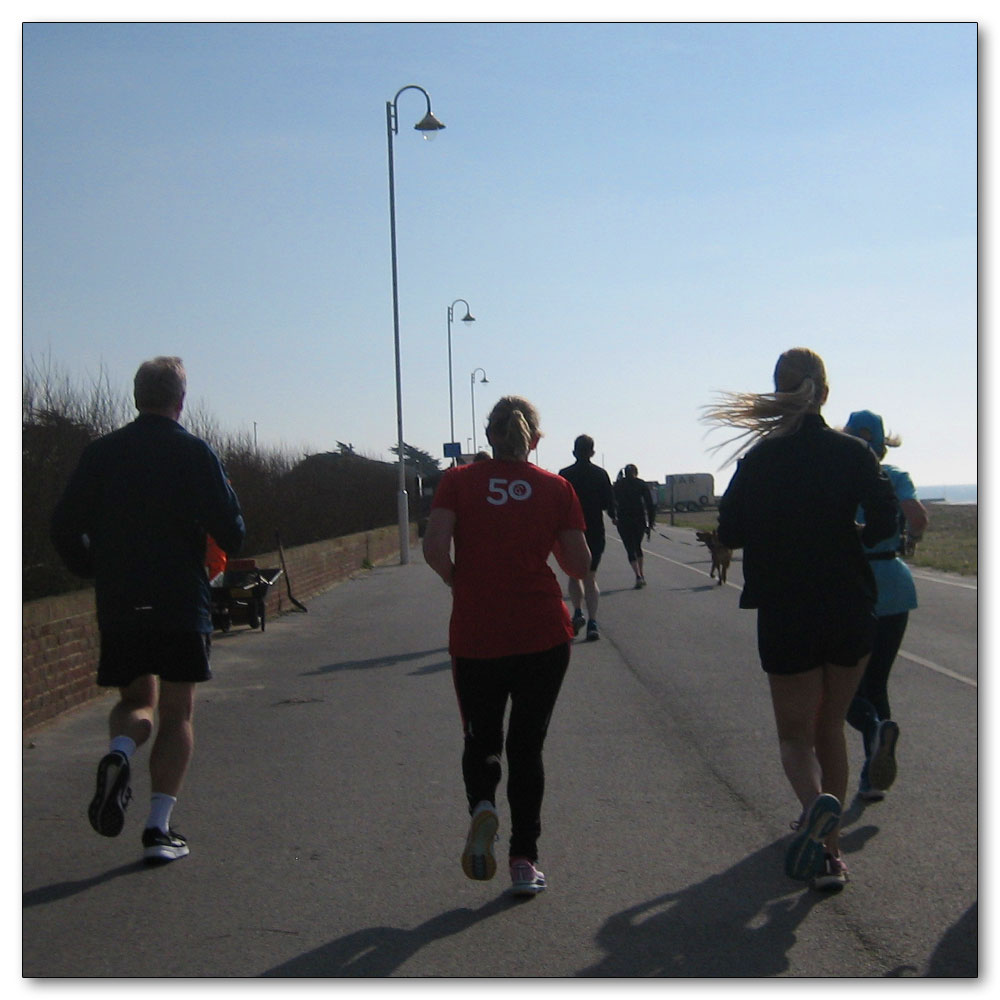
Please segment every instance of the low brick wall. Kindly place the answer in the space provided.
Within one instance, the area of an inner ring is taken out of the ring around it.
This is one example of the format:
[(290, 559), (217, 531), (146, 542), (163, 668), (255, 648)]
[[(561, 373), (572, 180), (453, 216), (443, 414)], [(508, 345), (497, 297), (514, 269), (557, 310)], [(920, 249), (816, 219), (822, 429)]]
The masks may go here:
[[(25, 734), (68, 710), (109, 693), (95, 684), (99, 642), (93, 589), (89, 589), (22, 604), (22, 729)], [(364, 570), (367, 565), (380, 565), (399, 558), (399, 527), (393, 526), (288, 549), (283, 553), (292, 595), (304, 605), (307, 599)], [(288, 595), (287, 579), (283, 575), (267, 593), (266, 617), (295, 609)], [(281, 567), (278, 551), (253, 556), (258, 568)], [(416, 527), (411, 528), (411, 548), (416, 544)]]

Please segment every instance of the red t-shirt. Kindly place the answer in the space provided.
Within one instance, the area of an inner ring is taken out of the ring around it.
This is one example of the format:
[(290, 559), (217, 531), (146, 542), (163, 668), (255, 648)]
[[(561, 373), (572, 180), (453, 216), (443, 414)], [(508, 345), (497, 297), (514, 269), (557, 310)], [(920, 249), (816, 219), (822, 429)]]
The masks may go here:
[(571, 529), (585, 530), (586, 524), (573, 487), (564, 479), (526, 462), (489, 460), (447, 470), (439, 484), (432, 505), (455, 512), (453, 598), (449, 651), (455, 657), (488, 658), (543, 651), (570, 640), (573, 635), (560, 585), (547, 561), (560, 531)]

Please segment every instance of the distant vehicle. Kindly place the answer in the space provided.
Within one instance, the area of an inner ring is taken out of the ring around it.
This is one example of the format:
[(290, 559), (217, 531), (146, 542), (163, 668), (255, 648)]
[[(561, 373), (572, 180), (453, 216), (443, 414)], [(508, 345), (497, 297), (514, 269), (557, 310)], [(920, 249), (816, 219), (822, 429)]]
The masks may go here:
[(715, 506), (717, 502), (714, 489), (714, 477), (706, 472), (697, 474), (677, 474), (665, 476), (664, 484), (658, 487), (659, 497), (659, 505), (666, 509), (680, 512), (703, 510)]

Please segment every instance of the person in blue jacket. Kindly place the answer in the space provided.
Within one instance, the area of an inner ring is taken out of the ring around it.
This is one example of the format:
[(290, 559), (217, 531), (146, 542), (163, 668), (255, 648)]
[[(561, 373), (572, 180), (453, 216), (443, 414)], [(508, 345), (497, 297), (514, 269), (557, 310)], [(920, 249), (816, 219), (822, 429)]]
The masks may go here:
[[(724, 547), (743, 550), (743, 587), (739, 607), (757, 609), (757, 638), (761, 665), (768, 678), (783, 770), (803, 810), (785, 854), (785, 874), (821, 889), (838, 889), (847, 881), (847, 867), (839, 847), (840, 816), (849, 778), (844, 722), (874, 643), (876, 584), (864, 549), (894, 534), (899, 510), (892, 488), (874, 455), (859, 441), (828, 426), (820, 413), (830, 391), (822, 358), (806, 348), (793, 348), (778, 357), (772, 393), (725, 393), (719, 406), (707, 408), (705, 420), (739, 429), (734, 440), (753, 439), (755, 444), (743, 455), (719, 505), (718, 536)], [(865, 510), (866, 522), (860, 530), (854, 517), (859, 506)]]
[(144, 858), (153, 863), (175, 860), (190, 853), (186, 839), (170, 826), (171, 814), (193, 753), (193, 713), (195, 685), (210, 678), (211, 599), (205, 564), (208, 534), (229, 556), (238, 551), (246, 534), (240, 504), (213, 449), (178, 424), (186, 393), (186, 375), (180, 358), (159, 357), (141, 364), (133, 381), (137, 419), (87, 446), (53, 513), (50, 533), (55, 549), (72, 572), (94, 579), (100, 645), (97, 684), (118, 689), (120, 697), (109, 713), (110, 747), (98, 764), (96, 788), (87, 815), (97, 833), (113, 838), (122, 831), (131, 794), (130, 771), (132, 754), (156, 732), (149, 760), (152, 801), (142, 840)]
[[(888, 694), (888, 679), (907, 627), (909, 612), (917, 607), (917, 595), (911, 572), (901, 556), (912, 552), (929, 523), (927, 511), (919, 500), (910, 474), (884, 461), (888, 447), (898, 447), (902, 442), (898, 435), (886, 434), (881, 416), (869, 410), (851, 412), (844, 430), (848, 433), (865, 441), (881, 463), (881, 468), (892, 484), (901, 509), (901, 519), (893, 536), (865, 550), (875, 577), (878, 593), (875, 611), (877, 625), (873, 651), (847, 715), (847, 722), (862, 734), (865, 762), (861, 771), (858, 795), (865, 801), (880, 801), (896, 778), (897, 766), (895, 751), (899, 735), (899, 726), (892, 718)], [(863, 523), (865, 513), (859, 510), (857, 517)]]

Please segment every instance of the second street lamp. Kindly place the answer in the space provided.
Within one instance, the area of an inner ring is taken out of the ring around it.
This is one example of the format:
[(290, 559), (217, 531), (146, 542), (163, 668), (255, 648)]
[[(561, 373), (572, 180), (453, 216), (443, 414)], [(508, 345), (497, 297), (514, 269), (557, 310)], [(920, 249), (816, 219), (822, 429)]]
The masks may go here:
[(454, 308), (458, 303), (463, 303), (466, 307), (466, 314), (461, 321), (467, 324), (474, 322), (476, 318), (471, 315), (471, 308), (466, 300), (458, 298), (448, 307), (447, 314), (448, 346), (448, 375), (450, 422), (450, 430), (449, 443), (454, 443), (455, 439), (454, 414), (453, 390), (452, 355), (451, 333)]
[(394, 179), (393, 136), (398, 133), (398, 122), (396, 104), (400, 95), (407, 90), (418, 90), (425, 96), (427, 110), (425, 116), (413, 127), (428, 137), (445, 127), (432, 113), (429, 95), (423, 88), (416, 85), (407, 85), (398, 91), (392, 101), (386, 102), (386, 125), (387, 129), (392, 289), (394, 336), (398, 463), (398, 489), (397, 504), (399, 528), (400, 564), (409, 563), (409, 517), (405, 469), (405, 449), (403, 433), (399, 322)]
[(481, 368), (477, 368), (471, 374), (472, 419), (473, 436), (472, 440), (473, 446), (473, 454), (477, 453), (477, 446), (475, 433), (476, 429), (475, 418), (475, 391), (476, 377), (477, 373), (482, 373), (481, 383), (488, 383), (485, 370)]

